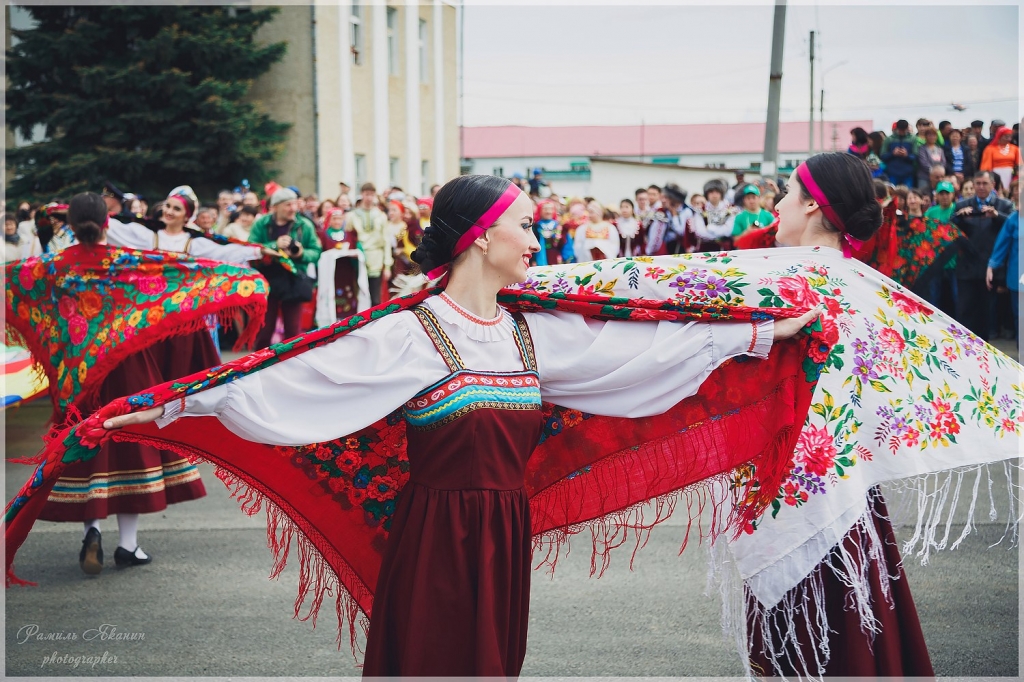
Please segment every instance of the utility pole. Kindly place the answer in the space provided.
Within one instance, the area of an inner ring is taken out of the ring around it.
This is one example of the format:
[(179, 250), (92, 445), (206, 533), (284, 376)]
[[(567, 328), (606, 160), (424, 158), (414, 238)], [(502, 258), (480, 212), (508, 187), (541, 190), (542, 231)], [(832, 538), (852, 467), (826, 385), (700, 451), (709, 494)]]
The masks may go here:
[(781, 91), (785, 21), (786, 7), (785, 0), (776, 0), (774, 16), (772, 46), (770, 72), (768, 107), (763, 158), (761, 168), (761, 176), (765, 178), (772, 178), (776, 175), (778, 167), (778, 137)]
[(815, 150), (814, 139), (814, 64), (815, 30), (810, 31), (809, 53), (810, 65), (810, 100), (809, 123), (809, 155), (813, 155)]
[(825, 151), (824, 136), (824, 89), (822, 88), (820, 92), (819, 103), (819, 136), (818, 143), (821, 151)]
[(640, 156), (639, 161), (643, 163), (645, 151), (645, 121), (642, 117), (641, 125), (640, 138)]

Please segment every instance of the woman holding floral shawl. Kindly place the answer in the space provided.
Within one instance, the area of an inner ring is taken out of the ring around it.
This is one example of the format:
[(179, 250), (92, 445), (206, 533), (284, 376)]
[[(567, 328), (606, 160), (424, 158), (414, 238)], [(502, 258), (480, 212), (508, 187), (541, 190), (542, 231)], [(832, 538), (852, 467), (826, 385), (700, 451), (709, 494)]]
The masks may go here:
[[(174, 377), (165, 374), (160, 343), (171, 337), (197, 333), (206, 337), (203, 314), (228, 314), (233, 310), (258, 311), (265, 303), (265, 286), (261, 277), (236, 267), (149, 252), (124, 250), (106, 245), (108, 222), (104, 200), (97, 194), (87, 193), (75, 196), (66, 212), (78, 243), (62, 251), (8, 265), (8, 335), (23, 340), (47, 375), (57, 424), (80, 412), (90, 413), (105, 403)], [(117, 514), (120, 541), (114, 556), (118, 567), (149, 563), (151, 559), (137, 544), (138, 514), (160, 511), (170, 504), (199, 498), (206, 494), (197, 469), (184, 456), (138, 443), (107, 443), (90, 459), (69, 467), (53, 485), (39, 518), (53, 521), (83, 521), (86, 532), (79, 559), (83, 572), (97, 575), (104, 565), (99, 520)]]
[[(407, 312), (385, 317), (321, 349), (283, 363), (280, 368), (204, 395), (112, 421), (111, 427), (162, 418), (164, 424), (183, 416), (213, 415), (242, 438), (293, 445), (335, 439), (404, 406), (409, 456), (409, 480), (399, 498), (380, 496), (394, 511), (375, 588), (364, 675), (518, 675), (524, 658), (528, 617), (531, 544), (529, 505), (524, 486), (527, 462), (544, 430), (542, 397), (588, 413), (633, 417), (661, 413), (697, 391), (707, 374), (728, 358), (745, 353), (765, 358), (774, 338), (789, 338), (820, 312), (813, 310), (795, 319), (713, 323), (593, 321), (567, 314), (510, 314), (496, 303), (499, 290), (524, 280), (531, 258), (540, 248), (532, 230), (533, 208), (530, 198), (506, 179), (469, 175), (450, 182), (436, 194), (432, 222), (413, 258), (434, 277), (448, 272), (446, 289)], [(365, 494), (377, 498), (392, 482), (374, 479)], [(330, 419), (314, 416), (322, 408), (331, 411)]]
[[(821, 577), (824, 603), (811, 602), (804, 606), (809, 623), (818, 617), (817, 610), (826, 610), (829, 627), (827, 664), (820, 665), (816, 638), (796, 620), (772, 619), (756, 608), (750, 610), (749, 621), (751, 643), (751, 664), (755, 673), (766, 675), (884, 676), (934, 676), (931, 663), (883, 498), (877, 488), (868, 493), (873, 523), (870, 529), (854, 528), (805, 582), (809, 593), (813, 579)], [(822, 246), (842, 252), (848, 258), (874, 236), (882, 223), (882, 208), (876, 200), (870, 172), (862, 161), (846, 153), (826, 153), (814, 156), (795, 170), (788, 193), (777, 205), (779, 216), (776, 237), (780, 246)], [(851, 584), (837, 555), (868, 557), (873, 549), (870, 537), (878, 537), (884, 545), (884, 559), (876, 561), (864, 558), (859, 570), (868, 572), (872, 589), (865, 607), (880, 624), (881, 633), (863, 632), (859, 612), (849, 606), (865, 598)], [(831, 449), (831, 438), (814, 438), (810, 433), (802, 436), (798, 448), (819, 454), (818, 460), (808, 459), (803, 465), (807, 475), (824, 476), (832, 466), (823, 454)], [(825, 333), (838, 341), (838, 329), (832, 313), (821, 317)], [(807, 493), (787, 482), (789, 494), (807, 497)]]

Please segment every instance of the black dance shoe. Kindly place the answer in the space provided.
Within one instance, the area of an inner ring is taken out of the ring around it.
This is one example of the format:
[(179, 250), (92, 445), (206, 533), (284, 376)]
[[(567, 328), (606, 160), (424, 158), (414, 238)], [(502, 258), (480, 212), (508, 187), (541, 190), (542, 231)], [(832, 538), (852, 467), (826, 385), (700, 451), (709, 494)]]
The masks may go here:
[(119, 545), (115, 551), (114, 557), (116, 565), (120, 567), (142, 565), (152, 562), (152, 557), (147, 555), (141, 557), (137, 555), (141, 548), (137, 547), (135, 551), (131, 552)]
[(102, 571), (103, 565), (103, 552), (101, 542), (101, 532), (94, 527), (90, 527), (83, 540), (82, 547), (80, 554), (80, 567), (86, 574), (93, 575), (97, 575)]

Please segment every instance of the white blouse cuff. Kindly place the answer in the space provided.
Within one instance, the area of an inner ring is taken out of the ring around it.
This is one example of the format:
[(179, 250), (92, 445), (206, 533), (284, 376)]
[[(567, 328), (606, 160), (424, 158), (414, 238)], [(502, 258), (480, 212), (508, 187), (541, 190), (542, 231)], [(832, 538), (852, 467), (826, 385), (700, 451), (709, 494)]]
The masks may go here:
[(163, 414), (155, 420), (157, 427), (162, 429), (177, 420), (184, 408), (184, 403), (188, 398), (182, 397), (165, 404), (163, 407)]
[(774, 332), (774, 320), (770, 319), (753, 323), (753, 333), (754, 337), (748, 355), (758, 358), (763, 359), (767, 358), (773, 342)]
[(774, 328), (773, 320), (751, 322), (712, 322), (708, 324), (711, 331), (712, 349), (712, 367), (717, 367), (727, 359), (743, 354), (762, 359), (767, 358), (772, 344)]
[(197, 416), (219, 414), (227, 404), (229, 384), (225, 384), (207, 389), (186, 397), (179, 398), (164, 405), (164, 414), (155, 421), (159, 428), (163, 428), (182, 417)]

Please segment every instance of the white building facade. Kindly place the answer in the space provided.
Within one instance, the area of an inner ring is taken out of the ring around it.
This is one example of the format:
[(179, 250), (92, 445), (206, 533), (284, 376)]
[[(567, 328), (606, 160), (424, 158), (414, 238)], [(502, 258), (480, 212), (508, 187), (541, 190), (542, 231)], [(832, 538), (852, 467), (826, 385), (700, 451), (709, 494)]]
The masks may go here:
[(263, 43), (288, 42), (286, 57), (254, 83), (249, 99), (278, 121), (292, 123), (278, 166), (278, 183), (298, 186), (303, 193), (316, 192), (321, 199), (337, 196), (340, 181), (352, 187), (354, 195), (363, 182), (372, 182), (380, 189), (398, 185), (409, 194), (424, 195), (434, 183), (441, 184), (459, 174), (459, 146), (457, 99), (457, 29), (461, 4), (456, 0), (431, 0), (424, 3), (331, 1), (304, 6), (282, 5), (276, 17), (261, 29), (258, 39)]

